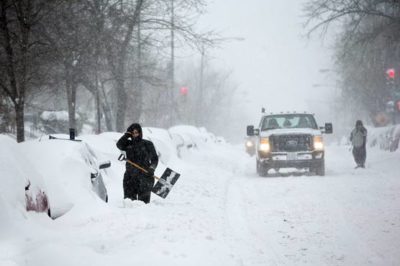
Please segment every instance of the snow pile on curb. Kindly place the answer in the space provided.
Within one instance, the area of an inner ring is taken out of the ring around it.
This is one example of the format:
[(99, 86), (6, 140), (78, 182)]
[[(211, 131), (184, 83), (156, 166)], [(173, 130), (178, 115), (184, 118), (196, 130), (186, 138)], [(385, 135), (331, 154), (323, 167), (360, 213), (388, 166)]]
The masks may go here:
[[(18, 144), (10, 137), (0, 134), (0, 144), (2, 148), (0, 155), (0, 219), (4, 224), (10, 216), (16, 214), (22, 217), (26, 214), (26, 201), (23, 189), (30, 183), (30, 189), (34, 195), (38, 194), (42, 191), (47, 191), (46, 195), (50, 196), (50, 207), (53, 199), (54, 205), (65, 207), (71, 202), (81, 205), (84, 203), (99, 204), (99, 200), (90, 190), (90, 181), (77, 177), (91, 176), (78, 153), (83, 149), (79, 149), (80, 142), (75, 143), (68, 140), (54, 141), (47, 136), (41, 138), (41, 141), (35, 140), (28, 141)], [(207, 144), (214, 143), (215, 137), (204, 129), (199, 129), (192, 126), (182, 126), (173, 127), (169, 130), (159, 128), (143, 127), (144, 138), (153, 141), (159, 157), (159, 166), (155, 174), (160, 176), (167, 165), (172, 168), (181, 166), (181, 158), (189, 156), (194, 148), (203, 147)], [(88, 135), (76, 136), (92, 149), (100, 161), (111, 160), (111, 167), (106, 170), (105, 181), (106, 185), (111, 182), (122, 183), (122, 178), (125, 168), (124, 163), (117, 160), (120, 153), (115, 144), (122, 134), (117, 132), (106, 132), (99, 135)], [(68, 159), (70, 167), (59, 165), (65, 163), (64, 157)], [(67, 135), (57, 135), (57, 137), (69, 139)], [(46, 181), (42, 181), (44, 176)]]
[[(41, 207), (42, 202), (39, 202), (38, 196), (41, 197), (42, 195), (44, 184), (41, 173), (30, 163), (29, 159), (21, 149), (20, 145), (17, 144), (14, 139), (4, 135), (0, 135), (0, 144), (1, 148), (0, 157), (0, 240), (2, 234), (7, 232), (9, 228), (15, 226), (16, 221), (22, 221), (26, 219), (26, 208), (30, 208)], [(47, 198), (45, 204), (47, 204)]]
[(400, 138), (400, 125), (385, 127), (377, 128), (369, 128), (369, 134), (368, 139), (369, 145), (370, 147), (374, 147), (376, 146), (383, 150), (390, 151), (394, 151), (398, 149), (399, 142)]

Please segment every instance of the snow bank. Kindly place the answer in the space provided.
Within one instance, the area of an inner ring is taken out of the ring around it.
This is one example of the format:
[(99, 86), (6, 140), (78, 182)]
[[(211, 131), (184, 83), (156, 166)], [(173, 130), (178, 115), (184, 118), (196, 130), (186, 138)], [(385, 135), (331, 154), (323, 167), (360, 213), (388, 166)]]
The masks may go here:
[(222, 137), (216, 137), (211, 133), (210, 133), (204, 128), (198, 128), (193, 126), (185, 125), (179, 125), (177, 126), (173, 126), (167, 130), (173, 134), (175, 134), (180, 135), (184, 140), (185, 144), (188, 146), (193, 145), (193, 146), (198, 148), (202, 146), (207, 143), (224, 142)]
[(400, 127), (398, 124), (397, 126), (393, 126), (376, 128), (368, 128), (368, 140), (370, 147), (374, 147), (376, 146), (383, 150), (390, 151), (394, 151), (398, 149), (399, 142), (400, 138)]
[[(0, 154), (0, 180), (1, 184), (0, 189), (0, 221), (3, 223), (8, 223), (12, 212), (25, 210), (25, 203), (24, 188), (28, 183), (28, 172), (24, 172), (24, 168), (20, 168), (20, 164), (22, 163), (20, 155), (18, 151), (17, 144), (14, 140), (7, 136), (0, 135), (0, 146), (2, 147), (2, 151)], [(0, 226), (0, 230), (5, 227)]]
[[(117, 141), (123, 133), (113, 132), (108, 132), (97, 135), (80, 135), (76, 137), (83, 142), (75, 142), (67, 140), (50, 140), (48, 135), (18, 144), (8, 136), (0, 135), (0, 144), (2, 148), (0, 152), (0, 233), (6, 232), (15, 225), (17, 220), (24, 221), (31, 225), (37, 223), (37, 217), (29, 219), (33, 216), (26, 212), (26, 203), (24, 189), (30, 182), (30, 189), (36, 193), (46, 192), (53, 216), (64, 215), (57, 219), (66, 222), (78, 219), (84, 219), (94, 213), (105, 213), (109, 205), (121, 205), (122, 181), (126, 163), (117, 160), (120, 152), (116, 146)], [(184, 163), (181, 156), (187, 159), (191, 158), (196, 147), (205, 147), (208, 143), (213, 145), (218, 141), (216, 137), (205, 130), (189, 126), (177, 126), (169, 130), (151, 127), (143, 127), (144, 139), (151, 140), (154, 144), (160, 159), (155, 175), (161, 176), (167, 166), (182, 174)], [(110, 199), (108, 204), (103, 203), (93, 190), (90, 180), (90, 170), (88, 158), (95, 155), (100, 163), (106, 160), (111, 161), (111, 167), (103, 170), (103, 175)], [(54, 137), (68, 139), (68, 135), (57, 133)], [(157, 197), (153, 196), (152, 201), (159, 202)], [(46, 215), (40, 214), (39, 216), (49, 220)]]

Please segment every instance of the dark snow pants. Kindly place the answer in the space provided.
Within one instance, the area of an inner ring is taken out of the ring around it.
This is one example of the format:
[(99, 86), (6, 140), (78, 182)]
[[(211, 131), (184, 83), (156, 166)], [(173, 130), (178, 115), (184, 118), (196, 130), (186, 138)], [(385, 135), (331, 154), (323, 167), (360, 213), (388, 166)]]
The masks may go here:
[(124, 175), (123, 184), (124, 198), (128, 198), (132, 200), (140, 200), (146, 203), (150, 202), (151, 195), (151, 191), (154, 184), (154, 179), (138, 171), (132, 170), (129, 171), (127, 170)]
[(366, 156), (366, 147), (364, 146), (360, 147), (353, 147), (353, 149), (352, 151), (354, 159), (357, 165), (358, 166), (363, 167), (365, 166)]

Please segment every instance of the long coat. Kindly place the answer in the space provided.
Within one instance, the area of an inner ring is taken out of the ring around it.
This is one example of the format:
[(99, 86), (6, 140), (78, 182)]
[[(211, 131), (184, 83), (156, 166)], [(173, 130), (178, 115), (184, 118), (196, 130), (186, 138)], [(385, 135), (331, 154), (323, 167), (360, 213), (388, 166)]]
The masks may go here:
[[(151, 168), (154, 170), (158, 164), (158, 157), (154, 146), (152, 142), (141, 138), (133, 138), (130, 133), (125, 133), (118, 141), (116, 145), (121, 150), (126, 152), (127, 159), (137, 164), (146, 169)], [(151, 190), (154, 184), (154, 178), (148, 175), (127, 162), (126, 165), (126, 171), (124, 175), (123, 185), (124, 191), (124, 198), (129, 198), (133, 200), (139, 199), (147, 203), (150, 201)]]
[(353, 148), (352, 152), (353, 154), (354, 159), (357, 165), (357, 167), (365, 167), (366, 156), (366, 149), (367, 129), (362, 126), (357, 128), (357, 127), (352, 130), (350, 137), (350, 141), (352, 142)]

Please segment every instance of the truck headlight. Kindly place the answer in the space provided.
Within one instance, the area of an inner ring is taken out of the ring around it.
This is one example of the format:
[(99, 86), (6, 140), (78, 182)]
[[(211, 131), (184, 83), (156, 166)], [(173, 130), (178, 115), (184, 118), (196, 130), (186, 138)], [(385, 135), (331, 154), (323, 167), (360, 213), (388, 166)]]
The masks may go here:
[(247, 140), (246, 143), (246, 147), (250, 148), (253, 147), (253, 142), (251, 140)]
[(324, 150), (324, 145), (323, 141), (322, 136), (314, 136), (313, 140), (314, 150), (320, 151)]
[(270, 146), (269, 139), (267, 138), (261, 138), (260, 141), (259, 150), (263, 152), (270, 152)]

